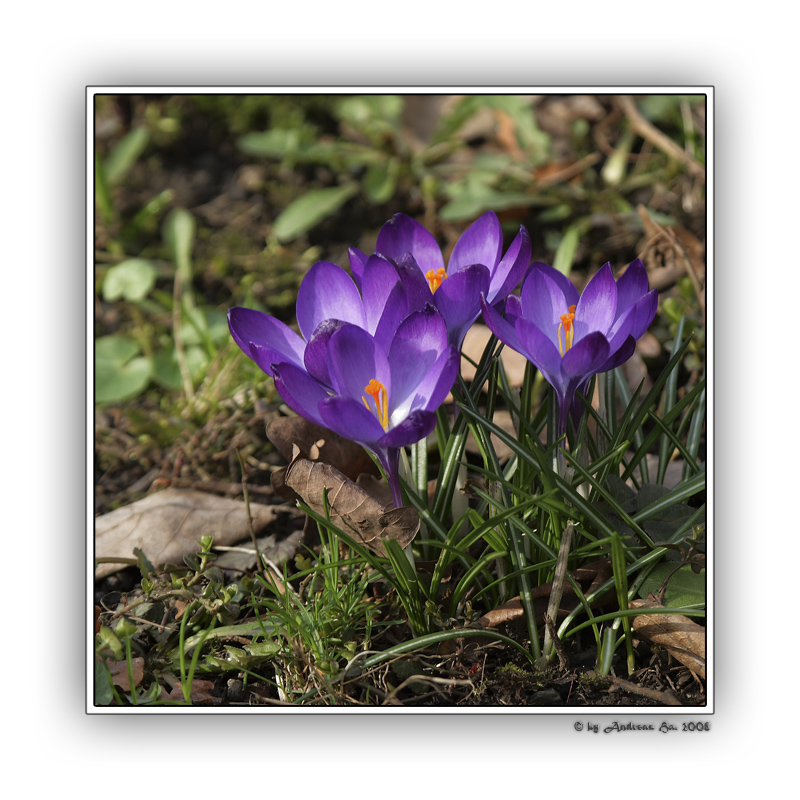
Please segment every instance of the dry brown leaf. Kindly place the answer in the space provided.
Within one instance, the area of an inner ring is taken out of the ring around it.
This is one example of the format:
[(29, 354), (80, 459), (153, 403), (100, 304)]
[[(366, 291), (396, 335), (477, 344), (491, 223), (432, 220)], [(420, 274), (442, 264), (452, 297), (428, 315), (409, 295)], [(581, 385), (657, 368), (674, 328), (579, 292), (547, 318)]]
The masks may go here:
[(324, 499), (325, 489), (332, 523), (381, 556), (386, 555), (381, 539), (395, 538), (403, 549), (413, 540), (421, 524), (417, 512), (409, 507), (395, 508), (382, 504), (330, 464), (311, 461), (295, 446), (292, 461), (283, 474), (286, 486), (297, 494), (307, 505), (320, 514), (325, 514)]
[[(218, 705), (222, 702), (221, 698), (210, 694), (210, 690), (214, 688), (214, 682), (200, 679), (196, 679), (192, 681), (190, 692), (190, 701), (192, 704), (207, 705)], [(177, 681), (169, 694), (161, 698), (182, 703), (185, 701), (180, 681)]]
[[(602, 559), (573, 570), (570, 574), (585, 594), (593, 591), (603, 583), (611, 574), (610, 561)], [(487, 628), (494, 628), (502, 624), (521, 620), (524, 616), (524, 608), (519, 596), (498, 607), (489, 611), (474, 623), (472, 627)], [(542, 622), (547, 609), (552, 588), (552, 582), (534, 588), (531, 593), (535, 614), (538, 621)], [(563, 594), (557, 618), (561, 620), (579, 604), (571, 585), (566, 583), (563, 589)], [(592, 606), (600, 605), (606, 599), (605, 595), (595, 600)]]
[(266, 435), (288, 462), (292, 459), (292, 449), (295, 444), (312, 461), (323, 461), (333, 466), (351, 480), (355, 480), (360, 473), (379, 475), (376, 465), (364, 448), (352, 441), (345, 439), (334, 432), (310, 422), (300, 417), (277, 417), (266, 424)]
[[(113, 683), (126, 692), (131, 690), (127, 664), (126, 660), (108, 663), (108, 667)], [(144, 673), (144, 657), (131, 658), (131, 663), (134, 686), (138, 686), (142, 681)]]
[[(706, 676), (706, 629), (686, 616), (670, 613), (641, 615), (633, 618), (632, 626), (637, 636), (650, 643), (662, 646), (674, 657), (702, 679)], [(630, 608), (663, 608), (657, 601), (649, 600), (634, 600), (629, 603)]]
[[(215, 544), (228, 546), (250, 538), (245, 502), (201, 492), (168, 488), (95, 519), (95, 558), (133, 558), (133, 548), (140, 548), (153, 564), (181, 564), (184, 555), (197, 551), (200, 536), (213, 535)], [(250, 503), (253, 528), (258, 536), (278, 517), (278, 507)], [(101, 563), (96, 567), (95, 578), (99, 579), (123, 568), (123, 563)]]

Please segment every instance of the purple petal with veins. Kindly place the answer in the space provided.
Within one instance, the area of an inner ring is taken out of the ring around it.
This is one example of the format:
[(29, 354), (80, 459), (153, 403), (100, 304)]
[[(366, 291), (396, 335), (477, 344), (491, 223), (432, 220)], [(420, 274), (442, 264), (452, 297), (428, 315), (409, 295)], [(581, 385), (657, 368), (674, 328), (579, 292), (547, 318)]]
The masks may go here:
[(308, 341), (320, 323), (329, 319), (336, 319), (363, 327), (367, 326), (361, 297), (355, 284), (345, 271), (331, 262), (321, 261), (313, 265), (304, 278), (299, 289), (296, 310), (297, 321), (301, 331)]

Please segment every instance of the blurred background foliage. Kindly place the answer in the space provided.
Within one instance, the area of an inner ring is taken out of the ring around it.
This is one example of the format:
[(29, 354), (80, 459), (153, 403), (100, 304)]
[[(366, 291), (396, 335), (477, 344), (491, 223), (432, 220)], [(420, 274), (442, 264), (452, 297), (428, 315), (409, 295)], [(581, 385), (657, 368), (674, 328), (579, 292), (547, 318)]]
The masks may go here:
[(95, 398), (97, 413), (98, 508), (104, 508), (139, 479), (166, 472), (231, 479), (236, 470), (228, 441), (244, 426), (247, 436), (240, 442), (254, 480), (268, 480), (268, 463), (263, 462), (263, 416), (275, 402), (270, 381), (230, 342), (226, 310), (238, 304), (260, 309), (292, 324), (297, 288), (309, 266), (322, 258), (347, 268), (350, 245), (372, 253), (380, 226), (401, 211), (422, 221), (448, 249), (470, 222), (487, 209), (498, 212), (509, 242), (522, 223), (532, 235), (534, 260), (552, 263), (580, 284), (608, 260), (616, 271), (641, 256), (661, 294), (659, 316), (641, 345), (640, 378), (669, 359), (664, 347), (682, 316), (694, 337), (681, 374), (687, 387), (697, 380), (704, 366), (705, 252), (705, 96), (684, 95), (339, 95), (335, 94), (193, 95), (96, 95), (95, 100)]

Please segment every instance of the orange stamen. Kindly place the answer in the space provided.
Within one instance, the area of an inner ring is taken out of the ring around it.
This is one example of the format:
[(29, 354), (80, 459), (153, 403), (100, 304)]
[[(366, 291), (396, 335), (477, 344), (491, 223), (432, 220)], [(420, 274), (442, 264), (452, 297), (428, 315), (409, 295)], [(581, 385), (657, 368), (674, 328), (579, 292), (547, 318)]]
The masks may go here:
[[(364, 391), (373, 398), (378, 418), (384, 430), (388, 429), (389, 420), (388, 403), (388, 396), (385, 386), (380, 382), (373, 378), (365, 388)], [(362, 397), (364, 403), (369, 411), (370, 407), (366, 398)]]
[(434, 293), (441, 285), (443, 281), (448, 277), (444, 268), (439, 268), (436, 270), (429, 270), (425, 276), (428, 281), (431, 292)]
[[(568, 313), (560, 316), (561, 322), (559, 325), (557, 334), (560, 354), (563, 358), (565, 352), (571, 349), (573, 342), (574, 333), (573, 324), (576, 305), (571, 305), (568, 309)], [(561, 333), (562, 327), (564, 331), (564, 345), (562, 349)]]

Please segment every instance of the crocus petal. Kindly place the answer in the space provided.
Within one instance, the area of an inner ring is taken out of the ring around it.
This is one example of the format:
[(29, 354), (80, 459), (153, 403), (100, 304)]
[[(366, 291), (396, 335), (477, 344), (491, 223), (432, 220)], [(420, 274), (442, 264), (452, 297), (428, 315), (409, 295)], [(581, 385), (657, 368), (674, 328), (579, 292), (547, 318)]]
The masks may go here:
[(364, 266), (367, 260), (367, 257), (360, 249), (351, 247), (348, 251), (349, 255), (351, 273), (354, 281), (359, 290), (361, 290), (361, 283)]
[(531, 265), (531, 272), (537, 270), (545, 274), (559, 286), (564, 296), (567, 307), (571, 305), (577, 305), (580, 296), (578, 291), (574, 285), (568, 277), (550, 265), (542, 262), (533, 262)]
[(375, 414), (369, 411), (363, 403), (350, 397), (334, 396), (323, 400), (319, 405), (319, 413), (322, 420), (322, 425), (342, 436), (374, 450), (376, 443), (382, 438), (385, 433)]
[[(263, 362), (267, 364), (280, 361), (292, 363), (299, 367), (303, 366), (303, 357), (306, 344), (301, 337), (282, 322), (262, 312), (245, 308), (237, 307), (228, 310), (228, 324), (232, 337), (245, 354), (255, 361), (253, 350), (253, 344), (269, 346), (271, 355)], [(270, 369), (258, 364), (269, 375), (273, 374)]]
[(524, 315), (521, 300), (519, 295), (514, 294), (507, 297), (505, 304), (505, 318), (512, 326), (515, 325), (515, 319)]
[(304, 357), (304, 365), (308, 374), (329, 388), (331, 384), (328, 363), (328, 345), (332, 334), (348, 323), (338, 320), (325, 320), (316, 329), (306, 346)]
[(574, 321), (576, 339), (596, 331), (606, 333), (611, 327), (615, 318), (617, 303), (617, 290), (610, 264), (606, 263), (592, 278), (586, 286), (577, 304)]
[(522, 352), (539, 370), (557, 391), (564, 389), (564, 379), (561, 374), (561, 366), (562, 358), (557, 347), (548, 335), (541, 331), (536, 324), (523, 317), (516, 320), (516, 332), (522, 345)]
[(490, 303), (494, 303), (497, 298), (504, 298), (509, 295), (526, 275), (530, 266), (532, 247), (530, 238), (525, 228), (521, 226), (520, 230), (508, 250), (491, 275), (489, 291), (487, 297)]
[(611, 370), (624, 363), (633, 355), (636, 345), (636, 340), (633, 336), (629, 335), (621, 344), (617, 346), (615, 350), (610, 350), (611, 354), (608, 359), (596, 372), (605, 372)]
[(393, 260), (401, 281), (406, 290), (409, 311), (422, 309), (425, 305), (433, 303), (433, 294), (423, 272), (412, 254), (406, 253)]
[(416, 410), (410, 413), (408, 417), (399, 424), (393, 427), (383, 435), (378, 443), (379, 447), (396, 448), (412, 445), (426, 437), (434, 430), (437, 418), (434, 411)]
[(571, 378), (584, 378), (596, 372), (609, 357), (609, 345), (605, 337), (600, 332), (592, 332), (575, 343), (571, 349), (565, 353), (561, 364), (563, 372)]
[(301, 416), (325, 428), (325, 423), (320, 413), (319, 408), (321, 402), (329, 397), (324, 387), (311, 377), (302, 369), (287, 363), (273, 364), (273, 373), (276, 389), (289, 407)]
[(398, 272), (390, 261), (382, 256), (373, 253), (366, 261), (362, 276), (362, 286), (363, 306), (366, 319), (366, 330), (374, 335), (386, 311), (398, 323), (407, 313), (407, 300), (404, 292), (395, 292), (392, 305), (387, 308), (387, 303), (392, 292), (400, 283)]
[[(527, 355), (514, 327), (512, 323), (502, 317), (497, 310), (487, 303), (485, 296), (481, 296), (481, 303), (483, 318), (487, 326), (496, 337), (507, 346), (524, 355)], [(506, 312), (508, 315), (510, 302), (513, 296), (507, 301)]]
[(449, 260), (447, 271), (449, 278), (465, 267), (474, 264), (483, 264), (492, 272), (501, 258), (503, 239), (501, 227), (496, 214), (492, 211), (487, 211), (467, 228), (455, 244)]
[(313, 265), (304, 278), (299, 289), (296, 310), (298, 325), (307, 341), (322, 321), (329, 319), (336, 319), (356, 325), (363, 328), (366, 324), (361, 297), (355, 284), (345, 271), (331, 262), (321, 261)]
[(417, 388), (416, 394), (412, 401), (412, 413), (420, 408), (427, 410), (434, 410), (442, 404), (451, 390), (456, 380), (460, 367), (460, 352), (451, 344), (439, 357)]
[(390, 347), (388, 358), (392, 374), (392, 416), (405, 416), (410, 408), (413, 397), (441, 354), (447, 347), (447, 329), (443, 319), (434, 307), (429, 306), (424, 310), (415, 312), (406, 317), (398, 328)]
[(532, 322), (544, 333), (557, 349), (559, 337), (562, 327), (561, 316), (568, 313), (571, 297), (565, 295), (560, 282), (556, 280), (550, 270), (533, 269), (522, 287), (520, 298), (524, 317)]
[(424, 274), (428, 271), (445, 267), (440, 247), (431, 233), (421, 224), (404, 214), (399, 213), (394, 215), (392, 219), (383, 225), (378, 235), (376, 245), (376, 252), (391, 258), (395, 261), (406, 253), (411, 253)]
[(653, 320), (657, 311), (658, 305), (658, 297), (657, 290), (653, 289), (638, 301), (634, 306), (633, 315), (633, 319), (631, 323), (631, 334), (638, 340), (645, 332), (649, 327)]
[(380, 382), (385, 387), (390, 404), (392, 395), (391, 372), (386, 354), (370, 334), (358, 327), (351, 325), (344, 325), (331, 336), (328, 346), (328, 363), (332, 385), (336, 394), (354, 399), (361, 403), (365, 393), (365, 387), (374, 379)]
[(460, 348), (467, 330), (480, 315), (480, 295), (488, 293), (489, 279), (489, 268), (481, 264), (474, 264), (463, 268), (443, 281), (433, 296), (435, 304), (445, 321), (450, 343)]
[(617, 318), (624, 310), (638, 302), (649, 291), (649, 283), (645, 267), (640, 259), (635, 259), (617, 281)]

